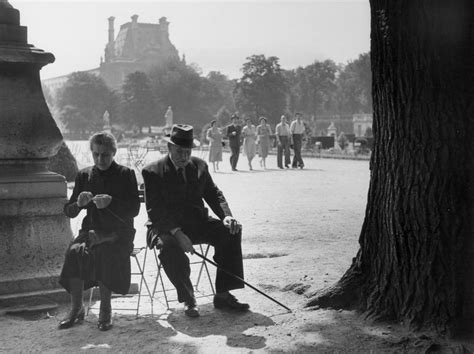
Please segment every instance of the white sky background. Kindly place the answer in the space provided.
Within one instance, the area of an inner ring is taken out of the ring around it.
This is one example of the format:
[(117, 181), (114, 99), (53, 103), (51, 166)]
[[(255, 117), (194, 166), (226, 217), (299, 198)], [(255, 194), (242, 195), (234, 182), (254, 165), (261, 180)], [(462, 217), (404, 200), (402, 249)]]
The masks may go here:
[(219, 71), (233, 79), (241, 76), (240, 70), (247, 57), (254, 54), (279, 57), (282, 68), (289, 69), (308, 65), (317, 60), (331, 59), (338, 63), (344, 63), (357, 58), (359, 54), (370, 51), (370, 10), (368, 0), (278, 2), (266, 0), (252, 1), (229, 1), (223, 0), (211, 2), (197, 1), (121, 1), (43, 1), (9, 0), (13, 7), (20, 10), (20, 24), (28, 27), (28, 43), (55, 55), (56, 61), (40, 70), (42, 79), (68, 74), (74, 71), (91, 69), (98, 67), (108, 39), (108, 17), (115, 16), (115, 37), (119, 31), (120, 25), (130, 21), (133, 14), (139, 15), (138, 22), (157, 23), (160, 17), (165, 16), (170, 23), (170, 39), (181, 55), (185, 53), (187, 63), (197, 63), (205, 75), (210, 71)]

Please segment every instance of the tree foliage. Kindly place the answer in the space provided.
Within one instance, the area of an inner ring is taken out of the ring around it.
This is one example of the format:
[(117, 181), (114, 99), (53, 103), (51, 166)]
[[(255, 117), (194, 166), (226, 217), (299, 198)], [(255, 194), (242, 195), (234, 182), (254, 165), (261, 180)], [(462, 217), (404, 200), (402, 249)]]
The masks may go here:
[(243, 74), (241, 78), (236, 84), (234, 91), (234, 97), (237, 108), (243, 117), (251, 117), (256, 118), (260, 116), (264, 116), (268, 118), (269, 122), (275, 124), (278, 120), (282, 112), (286, 109), (286, 105), (288, 90), (288, 86), (284, 76), (283, 71), (280, 66), (278, 57), (272, 56), (267, 58), (263, 55), (254, 55), (247, 58), (247, 62), (243, 64), (242, 70)]
[(149, 78), (145, 73), (137, 71), (128, 75), (122, 87), (120, 105), (120, 121), (130, 126), (135, 125), (139, 127), (140, 131), (142, 127), (146, 126), (157, 125), (158, 122), (155, 101), (153, 95)]
[(110, 108), (111, 100), (113, 95), (112, 91), (108, 88), (103, 79), (95, 75), (84, 72), (75, 72), (70, 75), (64, 87), (59, 90), (57, 98), (57, 105), (60, 111), (60, 119), (68, 129), (74, 132), (98, 131), (103, 128), (103, 121), (102, 119), (104, 112)]
[[(243, 76), (238, 80), (232, 80), (218, 71), (211, 71), (204, 77), (196, 64), (187, 65), (184, 61), (171, 61), (155, 67), (146, 73), (136, 72), (127, 77), (120, 91), (112, 92), (98, 76), (82, 72), (73, 73), (66, 84), (56, 97), (55, 104), (61, 120), (71, 132), (88, 132), (102, 129), (103, 124), (102, 119), (103, 114), (107, 109), (112, 123), (120, 122), (128, 128), (135, 126), (165, 125), (164, 115), (168, 106), (172, 106), (175, 122), (193, 124), (198, 130), (211, 120), (218, 118), (220, 126), (228, 121), (227, 113), (239, 111), (243, 118), (248, 117), (255, 119), (261, 116), (266, 116), (271, 124), (277, 124), (282, 113), (290, 116), (297, 111), (303, 112), (306, 117), (316, 116), (349, 115), (355, 113), (371, 113), (371, 75), (369, 54), (365, 53), (345, 65), (336, 65), (332, 60), (316, 61), (307, 66), (285, 71), (280, 66), (278, 58), (274, 56), (254, 55), (248, 57), (242, 68)], [(45, 89), (45, 96), (50, 104), (53, 100)]]
[(149, 75), (153, 94), (156, 98), (157, 108), (162, 125), (165, 123), (164, 114), (168, 106), (172, 106), (175, 123), (187, 123), (200, 126), (209, 118), (205, 117), (208, 113), (201, 104), (201, 97), (202, 79), (198, 73), (191, 67), (182, 62), (178, 61), (176, 62), (170, 62), (165, 65), (154, 68)]
[(326, 60), (322, 62), (317, 61), (303, 68), (299, 68), (292, 70), (287, 74), (292, 82), (291, 90), (290, 111), (300, 111), (308, 115), (313, 115), (334, 114), (336, 111), (335, 103), (336, 83), (336, 76), (338, 72), (338, 66), (331, 60)]
[(358, 59), (350, 62), (342, 69), (337, 80), (337, 94), (338, 108), (339, 112), (352, 114), (357, 113), (372, 113), (372, 99), (371, 88), (372, 76), (370, 64), (370, 57), (369, 53), (360, 54)]

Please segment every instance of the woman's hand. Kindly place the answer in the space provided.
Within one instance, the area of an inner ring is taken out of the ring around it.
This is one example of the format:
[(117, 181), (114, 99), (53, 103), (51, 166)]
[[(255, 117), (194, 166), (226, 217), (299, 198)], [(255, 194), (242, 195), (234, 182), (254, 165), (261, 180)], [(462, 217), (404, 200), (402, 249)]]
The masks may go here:
[(112, 200), (112, 198), (110, 195), (104, 194), (98, 194), (92, 198), (92, 200), (95, 204), (98, 209), (102, 209), (108, 207)]
[(74, 251), (77, 253), (81, 253), (79, 254), (84, 255), (88, 254), (88, 250), (86, 244), (86, 243), (82, 242), (84, 243), (77, 243), (73, 244), (70, 248), (70, 250)]
[(92, 192), (84, 191), (80, 193), (77, 200), (77, 205), (82, 208), (83, 207), (90, 203), (91, 200), (92, 202), (93, 196)]

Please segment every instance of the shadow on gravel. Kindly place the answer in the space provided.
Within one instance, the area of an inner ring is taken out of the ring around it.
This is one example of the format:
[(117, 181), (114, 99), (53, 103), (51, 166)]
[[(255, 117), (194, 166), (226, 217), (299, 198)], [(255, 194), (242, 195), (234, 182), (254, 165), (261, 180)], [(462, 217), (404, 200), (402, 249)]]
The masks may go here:
[(277, 252), (273, 252), (271, 253), (248, 253), (243, 255), (243, 259), (255, 259), (270, 258), (274, 258), (286, 256), (289, 254), (287, 253)]
[(193, 337), (205, 337), (211, 335), (221, 335), (227, 338), (226, 342), (228, 346), (237, 348), (258, 349), (264, 348), (266, 344), (266, 340), (264, 337), (244, 334), (245, 331), (256, 326), (270, 326), (275, 324), (270, 318), (259, 313), (250, 311), (245, 313), (240, 313), (231, 311), (215, 310), (212, 304), (207, 304), (199, 307), (201, 315), (199, 318), (191, 319), (184, 315), (184, 311), (175, 311), (168, 317), (168, 321), (173, 327), (177, 331)]

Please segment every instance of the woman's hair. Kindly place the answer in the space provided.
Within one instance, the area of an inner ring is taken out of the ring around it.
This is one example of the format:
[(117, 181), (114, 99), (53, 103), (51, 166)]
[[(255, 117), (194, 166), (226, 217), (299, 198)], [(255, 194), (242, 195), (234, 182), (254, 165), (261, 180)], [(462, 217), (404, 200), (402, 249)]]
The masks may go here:
[(115, 137), (111, 133), (105, 132), (99, 132), (101, 133), (96, 133), (89, 139), (90, 147), (91, 151), (92, 149), (93, 144), (105, 146), (111, 150), (115, 153), (117, 150), (117, 146)]
[(260, 123), (263, 119), (266, 123), (267, 121), (266, 117), (262, 116), (260, 118), (259, 116), (259, 121)]

